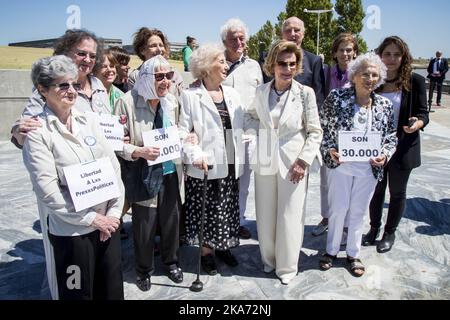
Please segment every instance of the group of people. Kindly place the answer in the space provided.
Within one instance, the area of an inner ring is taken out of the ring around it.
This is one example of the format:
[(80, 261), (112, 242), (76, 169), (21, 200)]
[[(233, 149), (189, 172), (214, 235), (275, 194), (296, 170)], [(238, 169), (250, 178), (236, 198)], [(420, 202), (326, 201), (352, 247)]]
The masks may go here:
[[(338, 34), (333, 45), (334, 66), (324, 68), (321, 58), (301, 48), (305, 30), (303, 22), (296, 17), (290, 17), (282, 24), (282, 39), (272, 44), (261, 70), (260, 64), (245, 54), (248, 29), (240, 19), (229, 19), (220, 30), (222, 44), (206, 44), (197, 48), (193, 38), (188, 69), (196, 80), (184, 91), (181, 75), (168, 63), (169, 47), (167, 39), (160, 30), (142, 27), (135, 35), (133, 46), (143, 65), (128, 73), (129, 55), (118, 47), (104, 50), (94, 34), (81, 30), (69, 30), (58, 40), (53, 57), (40, 59), (32, 67), (32, 78), (35, 89), (21, 117), (12, 127), (13, 141), (23, 149), (23, 157), (37, 197), (47, 263), (47, 273), (52, 297), (56, 299), (123, 299), (122, 263), (119, 231), (123, 214), (131, 207), (136, 278), (136, 284), (141, 291), (151, 290), (151, 277), (155, 268), (154, 258), (155, 236), (160, 235), (160, 254), (168, 276), (175, 284), (183, 281), (182, 263), (179, 258), (180, 239), (201, 247), (201, 264), (204, 271), (212, 276), (218, 273), (217, 258), (232, 268), (240, 264), (231, 249), (252, 236), (246, 225), (246, 209), (251, 173), (254, 172), (257, 231), (263, 272), (275, 274), (285, 286), (297, 275), (303, 239), (308, 178), (316, 163), (321, 165), (321, 206), (322, 220), (312, 233), (317, 236), (328, 230), (325, 254), (320, 258), (319, 266), (323, 271), (331, 268), (344, 240), (350, 271), (354, 276), (362, 276), (366, 268), (360, 259), (361, 245), (374, 245), (379, 233), (386, 188), (389, 183), (391, 197), (387, 221), (382, 240), (376, 245), (379, 252), (389, 252), (394, 242), (396, 229), (405, 208), (407, 182), (412, 169), (420, 165), (420, 130), (426, 126), (428, 119), (424, 78), (411, 72), (412, 59), (406, 42), (395, 36), (386, 38), (374, 53), (359, 55), (356, 38), (350, 33)], [(73, 178), (68, 171), (92, 163), (107, 163), (103, 178), (113, 179), (119, 192), (106, 198), (100, 189), (96, 193), (102, 202), (77, 211), (70, 191)], [(158, 146), (144, 143), (146, 131), (174, 129), (184, 145), (179, 158), (161, 162), (157, 161), (162, 152)], [(114, 152), (92, 113), (116, 115), (124, 127), (123, 149)], [(340, 147), (344, 134), (370, 136), (376, 143), (364, 161), (343, 161), (350, 153)], [(371, 230), (363, 237), (363, 218), (370, 211)], [(79, 272), (81, 283), (70, 284), (74, 272)], [(203, 226), (203, 242), (199, 243), (199, 232)], [(204, 226), (201, 207), (204, 203)], [(208, 195), (203, 198), (204, 186)]]

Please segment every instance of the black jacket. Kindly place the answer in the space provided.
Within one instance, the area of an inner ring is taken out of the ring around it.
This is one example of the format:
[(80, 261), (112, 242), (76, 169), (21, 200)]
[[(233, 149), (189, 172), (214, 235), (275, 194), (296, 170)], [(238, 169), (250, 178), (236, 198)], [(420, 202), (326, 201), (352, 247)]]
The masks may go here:
[(427, 104), (426, 103), (426, 95), (425, 78), (417, 74), (413, 73), (412, 76), (412, 88), (410, 92), (403, 90), (400, 110), (399, 121), (397, 129), (398, 145), (395, 153), (390, 161), (401, 169), (406, 170), (412, 169), (421, 166), (420, 130), (419, 130), (411, 134), (404, 133), (403, 126), (408, 126), (408, 119), (413, 116), (423, 121), (425, 127), (429, 121)]

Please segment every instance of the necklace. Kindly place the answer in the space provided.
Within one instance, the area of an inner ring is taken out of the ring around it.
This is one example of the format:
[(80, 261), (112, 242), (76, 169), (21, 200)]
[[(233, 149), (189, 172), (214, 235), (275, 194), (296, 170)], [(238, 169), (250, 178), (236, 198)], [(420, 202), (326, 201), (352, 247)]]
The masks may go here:
[(272, 87), (274, 91), (277, 96), (276, 101), (279, 102), (280, 102), (281, 97), (284, 93), (290, 89), (290, 86), (284, 90), (279, 93), (275, 87), (275, 85), (272, 86)]
[(387, 79), (385, 79), (385, 83), (389, 84), (390, 83), (394, 83), (398, 81), (399, 77), (400, 76), (398, 76), (394, 78), (389, 80)]

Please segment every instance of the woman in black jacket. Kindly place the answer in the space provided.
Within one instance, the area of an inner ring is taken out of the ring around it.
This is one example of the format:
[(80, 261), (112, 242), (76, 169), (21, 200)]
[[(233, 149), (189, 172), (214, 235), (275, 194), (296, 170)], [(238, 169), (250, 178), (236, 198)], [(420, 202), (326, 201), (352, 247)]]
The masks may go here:
[(426, 98), (425, 79), (421, 76), (411, 72), (412, 58), (407, 44), (397, 36), (386, 37), (376, 51), (387, 67), (387, 78), (384, 84), (378, 89), (378, 93), (388, 98), (393, 102), (395, 114), (395, 121), (397, 129), (398, 145), (395, 153), (384, 169), (384, 178), (378, 184), (370, 204), (370, 231), (364, 236), (362, 245), (367, 246), (374, 244), (380, 229), (386, 188), (389, 183), (390, 197), (388, 215), (382, 239), (377, 245), (377, 252), (384, 253), (391, 249), (395, 239), (395, 232), (405, 209), (407, 183), (412, 169), (419, 167), (421, 163), (420, 152), (420, 139), (419, 130), (423, 129), (429, 122)]

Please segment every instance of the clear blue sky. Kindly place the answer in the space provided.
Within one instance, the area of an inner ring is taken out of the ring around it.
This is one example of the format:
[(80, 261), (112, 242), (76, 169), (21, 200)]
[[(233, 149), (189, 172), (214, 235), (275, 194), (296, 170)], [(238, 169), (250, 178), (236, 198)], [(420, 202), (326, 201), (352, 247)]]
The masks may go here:
[[(64, 33), (69, 15), (65, 12), (70, 5), (78, 5), (81, 10), (81, 27), (91, 30), (101, 37), (114, 38), (121, 38), (125, 44), (131, 44), (132, 34), (141, 26), (157, 27), (165, 32), (171, 42), (184, 42), (187, 35), (195, 36), (201, 43), (219, 41), (219, 27), (230, 17), (240, 17), (248, 26), (252, 35), (268, 20), (275, 22), (278, 14), (285, 8), (286, 0), (186, 0), (182, 1), (168, 0), (57, 0), (14, 0), (12, 1), (1, 1), (0, 24), (0, 45), (6, 45), (11, 42), (15, 42), (58, 37)], [(398, 35), (408, 42), (414, 57), (431, 57), (437, 49), (444, 50), (444, 56), (450, 56), (450, 0), (363, 0), (364, 9), (374, 4), (380, 8), (380, 29), (369, 29), (366, 25), (362, 33), (370, 49), (375, 48), (384, 37), (390, 35)], [(316, 32), (315, 26), (308, 26), (308, 32)]]

